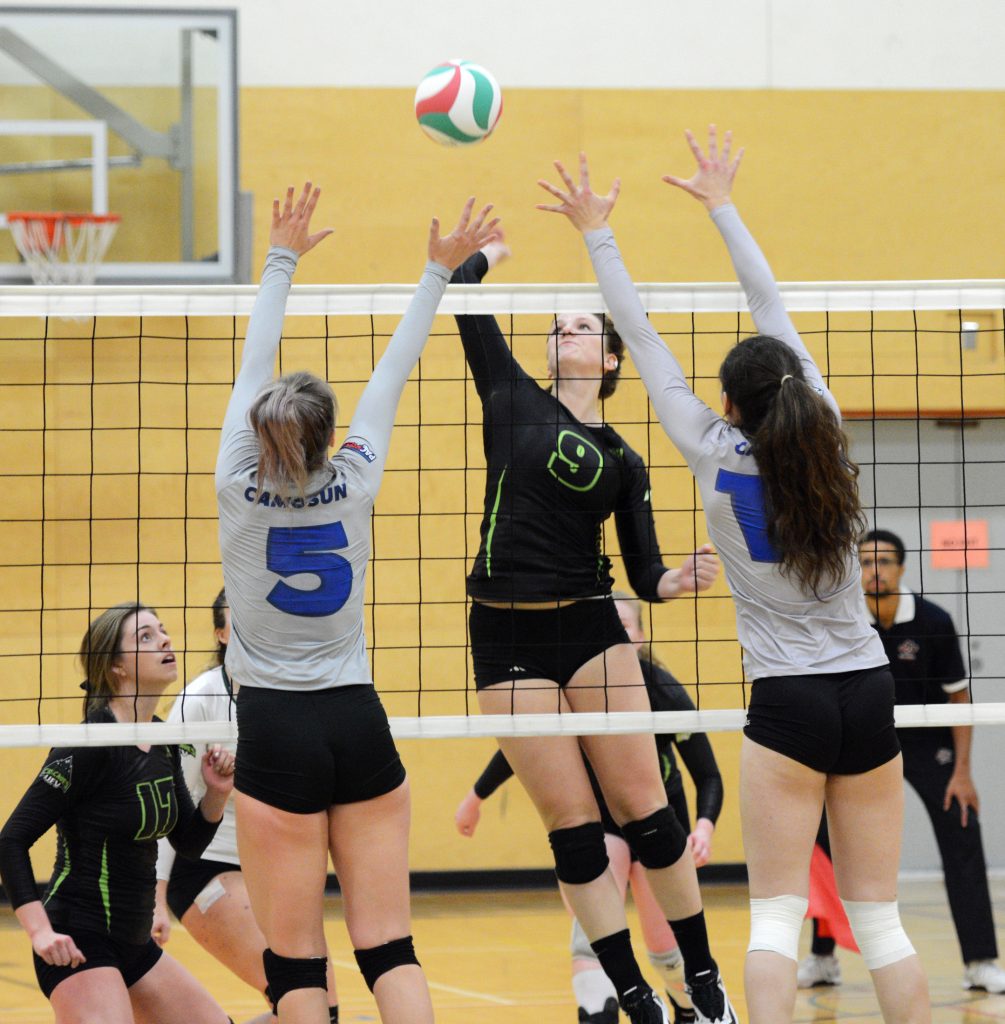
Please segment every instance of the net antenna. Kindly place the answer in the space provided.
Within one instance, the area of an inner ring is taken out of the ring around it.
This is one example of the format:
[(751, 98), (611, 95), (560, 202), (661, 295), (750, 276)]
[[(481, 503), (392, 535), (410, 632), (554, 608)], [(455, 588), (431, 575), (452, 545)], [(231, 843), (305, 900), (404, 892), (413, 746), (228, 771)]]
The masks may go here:
[(11, 211), (5, 216), (15, 244), (30, 270), (34, 283), (40, 285), (89, 285), (94, 283), (98, 268), (115, 234), (121, 219), (118, 214)]

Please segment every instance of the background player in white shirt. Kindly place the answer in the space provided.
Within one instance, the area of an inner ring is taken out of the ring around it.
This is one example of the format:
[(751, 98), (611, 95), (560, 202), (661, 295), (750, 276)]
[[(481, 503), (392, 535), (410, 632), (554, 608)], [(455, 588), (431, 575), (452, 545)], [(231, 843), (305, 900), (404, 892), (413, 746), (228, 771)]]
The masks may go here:
[(862, 607), (856, 545), (863, 518), (837, 405), (784, 309), (769, 266), (729, 200), (740, 155), (731, 161), (729, 133), (720, 154), (713, 126), (707, 153), (686, 133), (698, 167), (691, 179), (664, 178), (705, 204), (725, 240), (760, 334), (733, 347), (720, 368), (724, 417), (694, 395), (681, 368), (646, 317), (606, 221), (621, 187), (617, 181), (606, 197), (592, 193), (584, 155), (578, 186), (559, 163), (564, 189), (541, 182), (558, 202), (541, 208), (566, 215), (584, 235), (605, 300), (640, 373), (664, 429), (687, 460), (701, 491), (708, 526), (734, 597), (746, 674), (753, 682), (741, 757), (741, 810), (751, 895), (751, 937), (745, 972), (749, 1016), (754, 1024), (791, 1020), (795, 1003), (798, 935), (807, 904), (809, 859), (826, 797), (839, 888), (887, 1021), (929, 1021), (928, 991), (921, 965), (900, 923), (896, 889), (903, 808), (902, 763), (893, 723), (893, 682), (885, 653)]

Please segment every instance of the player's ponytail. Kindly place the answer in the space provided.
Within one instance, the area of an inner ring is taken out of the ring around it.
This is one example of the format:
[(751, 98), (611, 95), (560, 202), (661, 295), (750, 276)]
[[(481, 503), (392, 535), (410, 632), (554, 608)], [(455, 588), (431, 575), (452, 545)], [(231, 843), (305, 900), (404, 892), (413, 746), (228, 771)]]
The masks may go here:
[(113, 670), (122, 653), (121, 649), (123, 628), (127, 620), (141, 612), (154, 610), (139, 602), (126, 602), (114, 606), (101, 613), (90, 625), (81, 642), (78, 658), (85, 677), (82, 687), (85, 691), (83, 706), (83, 716), (86, 721), (88, 716), (107, 707), (110, 701), (118, 692), (117, 682)]
[(292, 489), (303, 495), (310, 475), (324, 465), (337, 414), (337, 402), (333, 391), (328, 383), (308, 372), (297, 372), (280, 377), (262, 389), (254, 401), (249, 412), (249, 420), (258, 438), (260, 449), (257, 479), (259, 491), (272, 487), (288, 492)]
[(768, 537), (782, 564), (782, 568), (815, 594), (845, 579), (859, 537), (867, 524), (860, 508), (857, 484), (858, 468), (848, 456), (848, 441), (832, 408), (806, 380), (799, 359), (789, 346), (772, 337), (752, 336), (734, 347), (720, 368), (721, 387), (737, 409), (741, 428), (750, 440), (761, 479), (766, 508)]

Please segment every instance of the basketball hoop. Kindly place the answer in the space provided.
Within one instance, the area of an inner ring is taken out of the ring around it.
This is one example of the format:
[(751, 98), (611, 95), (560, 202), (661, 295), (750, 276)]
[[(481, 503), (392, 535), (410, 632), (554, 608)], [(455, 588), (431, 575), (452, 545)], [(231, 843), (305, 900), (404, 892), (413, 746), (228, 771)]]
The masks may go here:
[(7, 222), (16, 246), (27, 264), (35, 284), (72, 285), (94, 283), (98, 267), (116, 231), (121, 218), (118, 214), (43, 212), (16, 211), (7, 213)]

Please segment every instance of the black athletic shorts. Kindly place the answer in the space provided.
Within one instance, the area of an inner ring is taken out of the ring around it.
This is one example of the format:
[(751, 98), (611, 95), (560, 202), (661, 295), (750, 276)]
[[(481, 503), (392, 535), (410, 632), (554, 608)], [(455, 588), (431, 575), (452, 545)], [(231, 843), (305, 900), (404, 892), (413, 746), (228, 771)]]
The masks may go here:
[(67, 929), (53, 922), (55, 931), (69, 934), (87, 960), (76, 968), (49, 965), (35, 953), (33, 959), (37, 980), (43, 994), (49, 999), (55, 987), (68, 978), (87, 970), (102, 967), (113, 967), (120, 971), (127, 988), (131, 987), (152, 969), (162, 955), (162, 950), (152, 939), (140, 944), (120, 942), (103, 933)]
[(167, 903), (175, 917), (180, 921), (194, 903), (196, 898), (213, 879), (226, 872), (241, 872), (240, 865), (206, 859), (192, 860), (178, 855), (173, 864), (167, 891)]
[(472, 656), (476, 688), (481, 689), (506, 681), (524, 679), (547, 679), (565, 686), (580, 667), (612, 646), (630, 643), (611, 598), (599, 598), (579, 601), (562, 607), (533, 610), (499, 609), (476, 601), (472, 602), (469, 619)]
[(852, 672), (761, 678), (753, 683), (744, 734), (753, 741), (820, 772), (847, 775), (865, 773), (895, 758), (901, 749), (894, 726), (894, 681), (888, 666)]
[(274, 807), (294, 813), (315, 813), (336, 805), (371, 799), (395, 790), (405, 780), (405, 772), (392, 739), (387, 718), (375, 689), (369, 685), (355, 685), (303, 692), (257, 688), (243, 684), (237, 696), (238, 743), (234, 786), (241, 792)]

